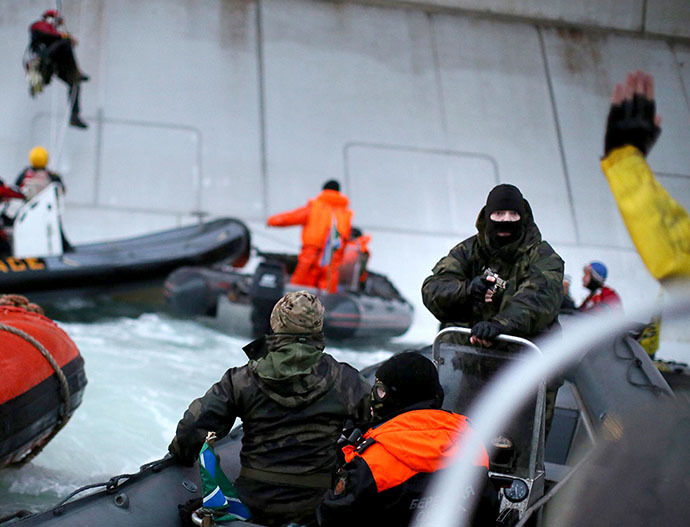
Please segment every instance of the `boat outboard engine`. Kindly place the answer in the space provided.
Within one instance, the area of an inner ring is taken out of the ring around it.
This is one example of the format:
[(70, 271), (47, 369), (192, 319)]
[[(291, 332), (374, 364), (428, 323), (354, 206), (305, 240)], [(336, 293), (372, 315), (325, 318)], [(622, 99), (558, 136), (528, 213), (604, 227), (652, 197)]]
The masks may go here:
[(204, 268), (196, 267), (183, 267), (176, 270), (167, 277), (164, 286), (164, 294), (168, 306), (174, 314), (186, 316), (214, 316), (217, 304), (217, 296), (223, 292), (218, 288), (213, 286), (207, 274), (209, 274)]
[(270, 328), (270, 314), (277, 301), (283, 296), (285, 287), (285, 280), (286, 272), (284, 263), (276, 260), (268, 260), (259, 264), (254, 274), (250, 295), (252, 307), (252, 312), (251, 316), (253, 335), (259, 337), (268, 333)]

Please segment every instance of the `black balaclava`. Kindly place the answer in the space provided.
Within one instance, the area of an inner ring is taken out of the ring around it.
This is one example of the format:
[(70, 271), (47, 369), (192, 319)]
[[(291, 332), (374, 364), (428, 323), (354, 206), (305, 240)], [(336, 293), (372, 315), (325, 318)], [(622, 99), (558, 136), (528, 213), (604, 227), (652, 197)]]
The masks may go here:
[[(376, 372), (376, 381), (372, 389), (371, 402), (374, 418), (383, 418), (394, 415), (415, 404), (429, 401), (431, 408), (440, 408), (442, 404), (444, 395), (443, 389), (439, 381), (438, 373), (433, 363), (425, 357), (415, 352), (405, 352), (392, 357), (382, 364)], [(382, 398), (380, 392), (385, 394)]]
[[(486, 231), (491, 244), (497, 247), (501, 247), (507, 245), (520, 238), (524, 232), (526, 208), (524, 199), (518, 187), (508, 184), (502, 184), (495, 187), (488, 195), (485, 210)], [(491, 220), (490, 216), (494, 211), (509, 210), (517, 212), (520, 216), (520, 220), (513, 222), (499, 222)], [(498, 232), (511, 232), (510, 236), (502, 237), (498, 236)]]

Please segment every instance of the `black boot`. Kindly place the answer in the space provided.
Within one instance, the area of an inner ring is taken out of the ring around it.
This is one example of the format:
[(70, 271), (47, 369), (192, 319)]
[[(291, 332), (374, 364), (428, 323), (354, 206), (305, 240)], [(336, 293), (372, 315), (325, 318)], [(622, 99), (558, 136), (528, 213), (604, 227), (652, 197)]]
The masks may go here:
[(71, 110), (70, 125), (76, 127), (84, 129), (89, 126), (79, 117), (80, 109), (80, 103), (79, 98), (80, 86), (78, 82), (74, 83), (70, 84), (70, 87), (68, 95), (71, 106)]
[(70, 125), (76, 127), (84, 129), (88, 128), (88, 124), (86, 122), (82, 121), (78, 114), (73, 114), (70, 119)]

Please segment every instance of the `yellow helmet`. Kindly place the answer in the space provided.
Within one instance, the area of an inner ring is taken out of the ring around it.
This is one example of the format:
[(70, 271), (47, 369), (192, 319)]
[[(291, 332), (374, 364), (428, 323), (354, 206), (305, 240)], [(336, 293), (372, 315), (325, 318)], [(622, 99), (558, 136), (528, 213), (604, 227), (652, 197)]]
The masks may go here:
[(41, 146), (37, 146), (32, 148), (29, 154), (29, 159), (30, 165), (34, 168), (45, 168), (48, 162), (49, 157), (47, 150)]

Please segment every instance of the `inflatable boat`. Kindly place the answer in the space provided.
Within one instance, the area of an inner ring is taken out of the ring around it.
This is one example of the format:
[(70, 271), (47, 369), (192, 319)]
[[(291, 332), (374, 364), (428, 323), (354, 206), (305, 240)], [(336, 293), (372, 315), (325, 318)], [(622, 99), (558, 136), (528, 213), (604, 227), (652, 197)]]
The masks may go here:
[(297, 256), (274, 253), (259, 253), (262, 260), (253, 274), (244, 274), (228, 266), (202, 267), (181, 267), (169, 275), (164, 284), (164, 295), (172, 312), (179, 315), (195, 317), (213, 327), (232, 334), (258, 336), (268, 332), (270, 313), (276, 301), (287, 292), (308, 289), (320, 298), (325, 307), (324, 330), (327, 337), (337, 340), (350, 339), (386, 339), (404, 334), (412, 323), (413, 307), (384, 275), (368, 271), (366, 281), (353, 287), (346, 287), (332, 293), (289, 283), (289, 277), (297, 264)]
[[(641, 348), (632, 339), (621, 338), (605, 343), (582, 361), (559, 391), (548, 441), (544, 440), (545, 413), (543, 385), (533, 396), (533, 403), (522, 410), (517, 426), (511, 430), (515, 443), (513, 450), (496, 452), (492, 456), (489, 475), (496, 485), (499, 494), (501, 511), (496, 525), (514, 526), (519, 522), (531, 507), (539, 507), (546, 490), (564, 480), (577, 463), (583, 450), (590, 448), (605, 424), (596, 419), (595, 411), (613, 414), (671, 398), (670, 389)], [(54, 507), (41, 513), (18, 512), (13, 518), (29, 516), (11, 525), (64, 527), (99, 525), (137, 527), (182, 525), (178, 507), (200, 497), (201, 482), (198, 466), (184, 467), (168, 457), (143, 465), (138, 473), (117, 475), (106, 481), (77, 489)], [(435, 360), (438, 365), (440, 379), (445, 391), (444, 408), (464, 413), (477, 393), (497, 371), (520, 359), (519, 354), (478, 352), (476, 348), (443, 341), (443, 334), (433, 345), (419, 351)], [(220, 457), (223, 469), (230, 479), (237, 478), (240, 468), (239, 455), (243, 430), (239, 426), (215, 445), (215, 451)], [(361, 374), (372, 383), (378, 364), (362, 370)], [(611, 390), (603, 391), (597, 388), (597, 383), (611, 384)], [(255, 524), (238, 521), (231, 524), (239, 527)], [(527, 455), (514, 455), (517, 448), (524, 448)]]
[(113, 288), (133, 288), (160, 283), (172, 270), (183, 265), (208, 264), (223, 260), (238, 261), (249, 252), (249, 232), (242, 222), (227, 218), (135, 237), (107, 242), (73, 246), (68, 243), (63, 235), (59, 212), (61, 207), (60, 194), (57, 186), (54, 182), (18, 210), (11, 228), (12, 233), (11, 254), (0, 257), (0, 292), (31, 294), (31, 298), (49, 302), (52, 293), (62, 297), (73, 292), (109, 291)]
[(0, 313), (0, 468), (24, 462), (38, 454), (66, 423), (81, 402), (83, 391), (87, 383), (84, 371), (84, 362), (76, 346), (69, 336), (51, 320), (37, 313), (17, 307), (1, 305)]

